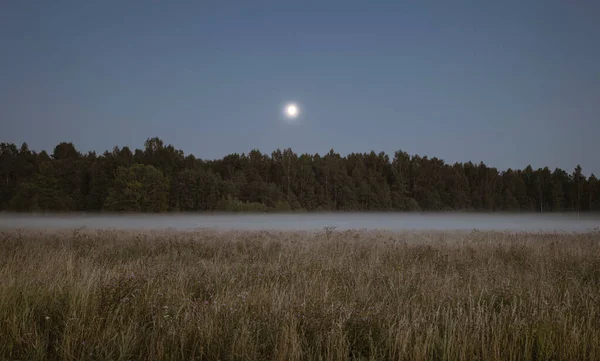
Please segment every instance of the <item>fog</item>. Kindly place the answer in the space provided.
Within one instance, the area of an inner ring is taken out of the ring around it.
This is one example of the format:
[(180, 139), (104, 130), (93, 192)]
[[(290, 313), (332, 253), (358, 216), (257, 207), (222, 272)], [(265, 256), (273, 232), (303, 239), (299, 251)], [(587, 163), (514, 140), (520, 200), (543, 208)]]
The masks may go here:
[(456, 213), (436, 214), (424, 213), (334, 213), (288, 214), (180, 214), (140, 215), (110, 214), (56, 215), (16, 214), (0, 214), (0, 228), (5, 229), (23, 228), (28, 229), (59, 229), (64, 228), (113, 229), (158, 229), (188, 230), (205, 229), (228, 230), (302, 230), (306, 231), (334, 227), (339, 230), (354, 229), (375, 229), (396, 231), (405, 230), (469, 230), (528, 231), (585, 232), (600, 228), (600, 215), (554, 214), (502, 214)]

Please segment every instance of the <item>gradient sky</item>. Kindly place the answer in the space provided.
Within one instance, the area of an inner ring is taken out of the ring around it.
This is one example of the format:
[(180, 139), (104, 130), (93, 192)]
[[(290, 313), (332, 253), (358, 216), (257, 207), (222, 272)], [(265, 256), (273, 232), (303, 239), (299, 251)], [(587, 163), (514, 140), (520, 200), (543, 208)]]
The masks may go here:
[[(0, 141), (19, 143), (26, 141), (33, 150), (51, 150), (59, 141), (72, 141), (80, 151), (104, 151), (116, 145), (141, 148), (145, 139), (155, 136), (201, 158), (213, 158), (257, 148), (270, 154), (274, 149), (290, 147), (297, 152), (324, 153), (332, 148), (341, 153), (404, 150), (412, 154), (436, 156), (450, 163), (457, 161), (482, 161), (499, 169), (548, 166), (572, 170), (578, 162), (586, 173), (600, 173), (600, 8), (600, 1), (541, 0), (537, 1), (216, 1), (31, 1), (5, 0), (0, 2)], [(297, 101), (302, 112), (296, 124), (285, 124), (281, 109), (287, 101)]]

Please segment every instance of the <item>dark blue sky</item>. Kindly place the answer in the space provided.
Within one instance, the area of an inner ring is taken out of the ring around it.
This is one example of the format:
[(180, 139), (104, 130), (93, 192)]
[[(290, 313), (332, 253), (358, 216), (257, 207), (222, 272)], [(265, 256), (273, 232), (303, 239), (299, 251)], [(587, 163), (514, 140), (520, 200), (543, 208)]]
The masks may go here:
[[(33, 150), (51, 150), (59, 141), (73, 141), (79, 150), (103, 151), (117, 145), (142, 146), (146, 138), (155, 136), (203, 159), (256, 148), (268, 153), (277, 148), (291, 147), (297, 152), (324, 153), (332, 148), (341, 153), (404, 150), (412, 154), (437, 156), (449, 162), (472, 160), (500, 168), (534, 166), (562, 167), (570, 171), (579, 162), (587, 175), (600, 172), (600, 44), (600, 2), (552, 0), (536, 1), (283, 1), (32, 1), (4, 0), (0, 5), (0, 141), (27, 142)], [(298, 102), (302, 112), (296, 124), (285, 124), (281, 110), (288, 100)]]

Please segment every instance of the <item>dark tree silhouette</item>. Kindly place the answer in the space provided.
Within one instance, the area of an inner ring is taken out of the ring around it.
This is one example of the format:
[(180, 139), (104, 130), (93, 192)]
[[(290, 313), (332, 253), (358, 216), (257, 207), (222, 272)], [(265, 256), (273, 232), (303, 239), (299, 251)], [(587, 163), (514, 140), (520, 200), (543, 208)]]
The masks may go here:
[(18, 147), (14, 144), (0, 143), (0, 210), (23, 211), (186, 211), (288, 211), (293, 210), (316, 211), (412, 211), (416, 210), (439, 211), (498, 211), (573, 212), (600, 211), (600, 183), (594, 174), (586, 177), (578, 164), (571, 173), (558, 169), (526, 167), (522, 170), (509, 169), (504, 171), (479, 163), (472, 162), (449, 164), (438, 158), (414, 155), (398, 150), (391, 158), (385, 153), (352, 153), (344, 157), (332, 149), (326, 154), (295, 154), (292, 149), (275, 150), (269, 156), (254, 148), (247, 154), (231, 154), (216, 160), (204, 160), (188, 155), (156, 137), (146, 140), (143, 149), (115, 148), (100, 155), (93, 152), (81, 154), (72, 143), (63, 142), (57, 145), (50, 156), (46, 152), (34, 153), (25, 143)]

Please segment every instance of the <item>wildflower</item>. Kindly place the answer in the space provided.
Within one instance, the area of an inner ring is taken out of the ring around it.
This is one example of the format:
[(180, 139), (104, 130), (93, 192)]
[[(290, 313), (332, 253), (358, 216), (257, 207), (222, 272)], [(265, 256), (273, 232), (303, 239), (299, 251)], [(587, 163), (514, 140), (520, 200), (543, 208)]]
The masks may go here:
[(207, 301), (206, 299), (204, 302), (205, 305), (208, 305), (209, 303), (208, 299)]
[(45, 316), (45, 320), (50, 320), (50, 317), (49, 316)]

